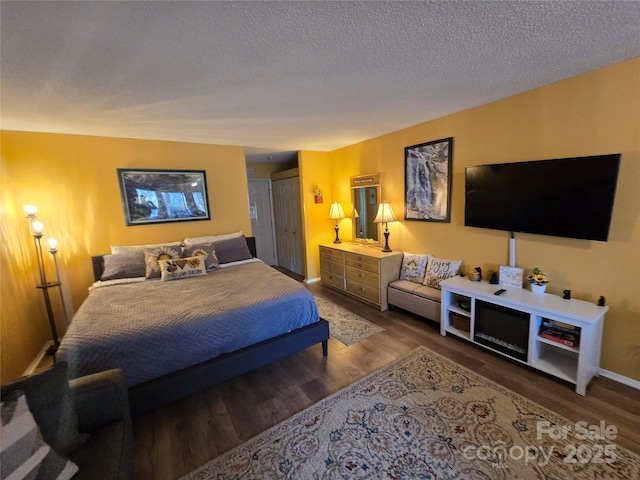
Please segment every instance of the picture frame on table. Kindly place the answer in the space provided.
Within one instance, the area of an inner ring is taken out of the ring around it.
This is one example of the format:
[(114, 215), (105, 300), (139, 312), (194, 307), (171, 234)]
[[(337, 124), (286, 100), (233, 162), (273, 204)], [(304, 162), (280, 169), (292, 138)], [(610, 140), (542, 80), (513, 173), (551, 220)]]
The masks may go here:
[(405, 220), (428, 221), (450, 223), (453, 149), (453, 137), (442, 139), (405, 147)]
[(208, 195), (205, 170), (136, 169), (118, 168), (117, 171), (120, 187), (126, 226), (143, 225), (161, 223), (207, 220), (210, 219)]

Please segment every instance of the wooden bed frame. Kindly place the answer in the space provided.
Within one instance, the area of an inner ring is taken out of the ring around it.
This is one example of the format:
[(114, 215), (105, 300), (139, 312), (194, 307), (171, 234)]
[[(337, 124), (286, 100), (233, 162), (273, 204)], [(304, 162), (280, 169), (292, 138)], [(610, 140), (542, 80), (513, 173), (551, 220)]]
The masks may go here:
[[(212, 359), (134, 386), (129, 388), (129, 400), (132, 416), (138, 416), (161, 406), (189, 396), (224, 381), (240, 375), (322, 342), (322, 353), (325, 358), (328, 354), (329, 323), (322, 319), (318, 322), (279, 336)], [(99, 279), (104, 268), (104, 255), (92, 256), (94, 278)], [(247, 237), (247, 243), (253, 256), (256, 257), (255, 237)]]

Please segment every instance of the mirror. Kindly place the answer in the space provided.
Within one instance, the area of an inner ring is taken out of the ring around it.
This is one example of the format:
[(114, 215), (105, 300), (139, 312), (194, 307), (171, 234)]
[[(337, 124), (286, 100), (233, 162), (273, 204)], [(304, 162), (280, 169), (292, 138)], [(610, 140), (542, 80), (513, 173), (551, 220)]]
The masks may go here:
[(352, 176), (350, 180), (352, 192), (353, 216), (353, 234), (354, 240), (363, 239), (370, 239), (376, 242), (379, 242), (379, 225), (373, 222), (376, 216), (378, 204), (381, 197), (380, 192), (380, 187), (379, 174)]

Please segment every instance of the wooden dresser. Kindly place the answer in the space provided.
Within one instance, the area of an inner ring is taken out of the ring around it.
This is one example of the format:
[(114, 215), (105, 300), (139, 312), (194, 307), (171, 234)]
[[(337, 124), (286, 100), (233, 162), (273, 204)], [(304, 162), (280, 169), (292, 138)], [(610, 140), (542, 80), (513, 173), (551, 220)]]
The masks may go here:
[(399, 278), (403, 256), (403, 252), (382, 252), (380, 247), (370, 247), (348, 243), (320, 245), (320, 264), (321, 278), (323, 285), (339, 290), (383, 311), (388, 310), (387, 293), (387, 286), (390, 282)]

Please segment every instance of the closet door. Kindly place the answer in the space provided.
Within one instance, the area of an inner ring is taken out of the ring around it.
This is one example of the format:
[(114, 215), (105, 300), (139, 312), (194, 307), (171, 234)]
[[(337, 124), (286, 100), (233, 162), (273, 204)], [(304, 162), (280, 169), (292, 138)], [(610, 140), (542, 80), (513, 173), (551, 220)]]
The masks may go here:
[(271, 189), (271, 180), (267, 178), (248, 179), (252, 233), (256, 240), (257, 257), (269, 265), (276, 265), (275, 246)]
[(303, 275), (303, 267), (302, 256), (303, 248), (302, 244), (300, 192), (299, 176), (273, 181), (273, 195), (278, 265), (295, 273)]

